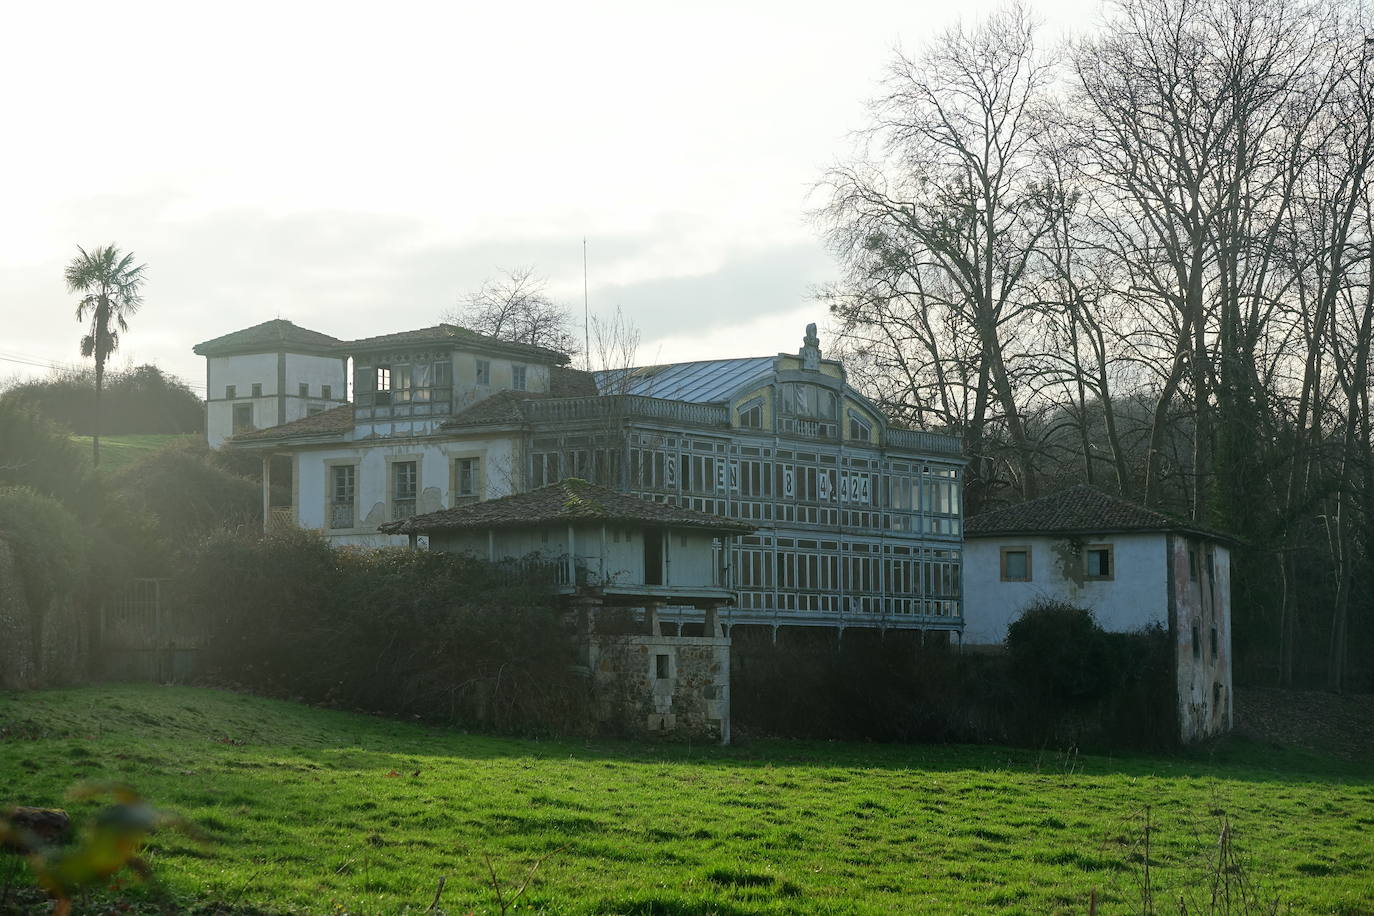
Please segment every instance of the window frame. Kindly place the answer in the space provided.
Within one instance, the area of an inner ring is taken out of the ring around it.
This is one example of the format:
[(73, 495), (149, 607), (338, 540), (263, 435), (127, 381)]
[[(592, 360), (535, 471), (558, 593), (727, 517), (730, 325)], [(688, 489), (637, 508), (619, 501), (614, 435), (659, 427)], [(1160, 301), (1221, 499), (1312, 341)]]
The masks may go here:
[[(478, 453), (453, 454), (451, 461), (450, 505), (454, 507), (480, 501), (485, 488), (483, 473), (483, 455)], [(467, 491), (461, 489), (463, 473), (463, 466), (471, 462), (471, 489)]]
[(259, 382), (260, 383), (252, 383), (251, 388), (251, 397), (256, 398), (264, 397), (263, 390), (263, 384)]
[[(1033, 550), (1030, 544), (1022, 545), (1007, 545), (999, 547), (999, 564), (1000, 582), (1033, 582)], [(1026, 561), (1026, 577), (1009, 577), (1007, 573), (1007, 556), (1012, 553), (1024, 553)]]
[[(1085, 581), (1114, 581), (1116, 568), (1113, 544), (1100, 544), (1087, 544), (1083, 550), (1083, 566), (1082, 570)], [(1107, 551), (1107, 573), (1103, 575), (1094, 575), (1089, 572), (1088, 563), (1089, 554), (1094, 551)]]
[(237, 399), (237, 386), (233, 384), (227, 384), (225, 387), (225, 400), (233, 400)]
[(486, 387), (490, 387), (491, 383), (491, 361), (485, 359), (475, 358), (475, 384)]
[(300, 382), (298, 385), (298, 395), (300, 398), (307, 399), (310, 397), (309, 392), (309, 382)]
[[(231, 422), (232, 435), (237, 435), (241, 433), (254, 431), (256, 428), (253, 417), (253, 406), (251, 402), (243, 401), (232, 405)], [(241, 425), (238, 421), (238, 417), (241, 412), (246, 412), (248, 422)]]
[[(326, 532), (336, 533), (353, 530), (359, 527), (359, 489), (361, 477), (361, 460), (351, 459), (326, 459), (325, 464), (326, 470), (324, 486), (325, 490), (325, 516), (324, 523)], [(343, 467), (351, 468), (353, 472), (353, 497), (350, 524), (346, 527), (334, 525), (334, 501), (335, 474), (336, 470)]]
[[(419, 497), (423, 490), (422, 472), (423, 464), (420, 455), (398, 455), (388, 457), (386, 464), (387, 519), (393, 521), (409, 518), (420, 513)], [(396, 495), (397, 467), (405, 464), (414, 464), (414, 496), (409, 500), (414, 504), (412, 516), (397, 516), (397, 503), (400, 498)]]
[(528, 391), (528, 367), (523, 364), (513, 363), (511, 367), (512, 375), (512, 389), (519, 391)]

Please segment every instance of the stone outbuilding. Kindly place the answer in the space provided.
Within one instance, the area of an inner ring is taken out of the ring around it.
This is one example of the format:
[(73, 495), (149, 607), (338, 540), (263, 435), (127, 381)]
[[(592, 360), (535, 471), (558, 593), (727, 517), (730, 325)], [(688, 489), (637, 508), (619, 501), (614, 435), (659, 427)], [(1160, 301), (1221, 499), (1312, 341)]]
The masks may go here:
[[(547, 574), (574, 620), (582, 660), (593, 679), (602, 716), (634, 731), (729, 741), (729, 639), (721, 623), (720, 609), (734, 604), (734, 577), (729, 563), (731, 539), (753, 532), (752, 526), (701, 512), (631, 496), (572, 477), (529, 492), (433, 512), (378, 526), (383, 533), (409, 535), (413, 546), (468, 555), (509, 566), (514, 573)], [(704, 624), (671, 623), (672, 609), (683, 607), (704, 611)]]
[(1157, 626), (1166, 630), (1173, 650), (1180, 740), (1189, 742), (1225, 732), (1232, 726), (1232, 676), (1230, 554), (1231, 537), (1104, 493), (1092, 486), (1084, 485), (970, 518), (966, 521), (964, 558), (965, 646), (994, 647), (1003, 645), (1010, 625), (1030, 604), (1045, 598), (1091, 608), (1099, 624), (1109, 632), (1134, 632)]

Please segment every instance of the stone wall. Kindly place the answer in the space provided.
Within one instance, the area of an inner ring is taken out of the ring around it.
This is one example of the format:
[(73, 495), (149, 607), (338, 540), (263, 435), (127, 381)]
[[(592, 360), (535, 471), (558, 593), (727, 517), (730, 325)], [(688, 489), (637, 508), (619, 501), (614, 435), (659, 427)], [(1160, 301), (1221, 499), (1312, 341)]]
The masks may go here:
[(591, 637), (589, 658), (600, 721), (636, 735), (655, 735), (715, 741), (725, 744), (730, 740), (730, 638), (647, 635), (600, 635)]

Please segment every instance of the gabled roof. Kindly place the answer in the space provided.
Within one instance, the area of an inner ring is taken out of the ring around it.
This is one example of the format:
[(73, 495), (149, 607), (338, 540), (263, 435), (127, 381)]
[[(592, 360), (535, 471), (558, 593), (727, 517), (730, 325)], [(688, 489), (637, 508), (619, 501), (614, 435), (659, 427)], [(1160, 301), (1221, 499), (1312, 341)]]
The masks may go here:
[(444, 323), (435, 326), (352, 340), (341, 344), (347, 351), (368, 350), (400, 346), (417, 346), (431, 344), (467, 346), (519, 356), (538, 362), (562, 365), (568, 362), (569, 358), (566, 354), (547, 348), (499, 339), (456, 325)]
[(398, 534), (422, 534), (451, 530), (531, 527), (544, 525), (595, 522), (622, 523), (679, 528), (691, 528), (727, 534), (743, 534), (756, 530), (754, 526), (693, 510), (645, 500), (575, 478), (568, 479), (524, 493), (434, 512), (377, 526), (379, 531)]
[(1187, 521), (1180, 520), (1130, 501), (1110, 495), (1092, 486), (1084, 484), (1015, 505), (978, 514), (967, 519), (964, 528), (966, 538), (1002, 536), (1069, 535), (1091, 535), (1101, 533), (1149, 533), (1181, 532), (1218, 540), (1234, 540), (1230, 536)]
[(694, 361), (598, 372), (595, 378), (602, 393), (628, 394), (699, 403), (718, 403), (727, 401), (732, 394), (752, 380), (763, 377), (772, 371), (776, 356), (765, 356), (720, 360)]
[(346, 404), (322, 412), (280, 425), (235, 435), (231, 438), (231, 442), (236, 442), (288, 439), (344, 434), (354, 427), (354, 409), (352, 404)]
[(285, 319), (273, 319), (254, 326), (236, 331), (196, 344), (192, 351), (198, 355), (210, 356), (283, 350), (298, 352), (318, 353), (330, 351), (342, 342), (332, 336), (298, 326)]

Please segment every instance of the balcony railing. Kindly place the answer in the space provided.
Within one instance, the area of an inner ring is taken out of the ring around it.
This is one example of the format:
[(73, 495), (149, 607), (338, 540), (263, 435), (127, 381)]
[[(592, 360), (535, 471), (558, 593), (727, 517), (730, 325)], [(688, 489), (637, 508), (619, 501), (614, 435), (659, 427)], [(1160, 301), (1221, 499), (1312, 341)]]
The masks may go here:
[(342, 529), (354, 527), (355, 508), (353, 502), (338, 502), (330, 504), (330, 528), (335, 529)]
[(407, 519), (413, 517), (416, 513), (416, 499), (410, 498), (408, 499), (393, 499), (391, 516), (392, 520), (397, 521)]
[(560, 422), (590, 420), (613, 421), (630, 417), (641, 419), (661, 419), (669, 422), (700, 426), (729, 426), (729, 411), (725, 406), (677, 401), (633, 395), (611, 395), (592, 397), (533, 400), (526, 402), (525, 409), (532, 422)]
[(272, 506), (268, 518), (268, 531), (283, 531), (288, 530), (296, 526), (295, 517), (295, 508), (291, 506)]
[(962, 442), (960, 438), (944, 434), (918, 430), (889, 429), (887, 433), (887, 444), (893, 447), (902, 448), (929, 454), (945, 454), (958, 456), (962, 454)]

